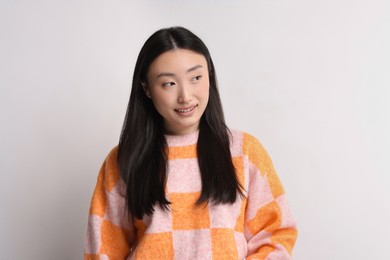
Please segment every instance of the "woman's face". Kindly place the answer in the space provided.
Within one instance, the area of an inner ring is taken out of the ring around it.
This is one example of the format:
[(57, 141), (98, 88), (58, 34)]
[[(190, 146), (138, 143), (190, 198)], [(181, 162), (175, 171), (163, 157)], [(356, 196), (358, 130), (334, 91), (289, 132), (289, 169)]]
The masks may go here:
[(209, 79), (207, 62), (204, 56), (195, 52), (184, 49), (175, 49), (177, 50), (167, 51), (156, 58), (150, 66), (147, 77), (149, 82), (143, 86), (147, 96), (151, 98), (156, 109), (164, 119), (164, 125), (167, 134), (171, 134), (180, 135), (192, 133), (198, 130), (200, 119), (206, 108), (209, 97)]

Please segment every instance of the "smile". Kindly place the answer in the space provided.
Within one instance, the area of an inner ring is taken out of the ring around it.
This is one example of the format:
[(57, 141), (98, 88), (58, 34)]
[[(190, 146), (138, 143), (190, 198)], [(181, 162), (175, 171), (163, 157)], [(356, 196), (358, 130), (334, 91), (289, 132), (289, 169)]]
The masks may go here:
[(183, 113), (187, 113), (195, 109), (198, 105), (195, 105), (195, 106), (184, 109), (175, 109), (176, 112)]

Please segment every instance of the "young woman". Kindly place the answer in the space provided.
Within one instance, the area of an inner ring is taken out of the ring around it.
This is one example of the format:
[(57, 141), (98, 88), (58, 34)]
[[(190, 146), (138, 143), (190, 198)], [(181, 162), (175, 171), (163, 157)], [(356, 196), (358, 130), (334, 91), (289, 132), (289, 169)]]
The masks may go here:
[(158, 30), (146, 41), (139, 54), (135, 68), (130, 99), (119, 143), (108, 155), (100, 171), (91, 204), (85, 250), (85, 259), (281, 259), (290, 259), (297, 234), (295, 222), (289, 210), (283, 188), (266, 151), (254, 137), (242, 131), (230, 131), (225, 124), (221, 103), (217, 87), (216, 74), (210, 54), (204, 43), (194, 34), (181, 26)]

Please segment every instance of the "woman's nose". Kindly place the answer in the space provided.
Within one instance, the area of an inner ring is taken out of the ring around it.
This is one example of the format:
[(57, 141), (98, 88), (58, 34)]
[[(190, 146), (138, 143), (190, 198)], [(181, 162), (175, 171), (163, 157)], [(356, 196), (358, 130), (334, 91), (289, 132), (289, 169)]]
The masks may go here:
[(187, 86), (183, 85), (180, 87), (180, 91), (178, 97), (178, 102), (181, 103), (189, 103), (192, 99), (190, 93), (190, 91), (189, 91)]

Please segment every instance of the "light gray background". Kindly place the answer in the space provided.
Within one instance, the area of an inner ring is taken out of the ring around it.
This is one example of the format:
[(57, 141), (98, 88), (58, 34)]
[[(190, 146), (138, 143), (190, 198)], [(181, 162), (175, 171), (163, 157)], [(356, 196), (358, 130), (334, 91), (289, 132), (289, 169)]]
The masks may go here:
[(0, 141), (1, 153), (0, 206), (0, 259), (81, 259), (89, 204), (99, 168), (109, 150), (117, 143), (128, 99), (135, 60), (142, 45), (150, 34), (161, 27), (180, 25), (187, 27), (200, 36), (210, 48), (216, 67), (226, 118), (232, 128), (245, 130), (259, 138), (268, 150), (284, 185), (299, 226), (299, 237), (294, 253), (296, 259), (310, 260), (349, 259), (390, 259), (389, 244), (390, 222), (390, 89), (390, 0), (339, 0), (317, 1), (309, 0), (205, 1), (126, 1), (80, 0), (54, 1), (0, 0)]

